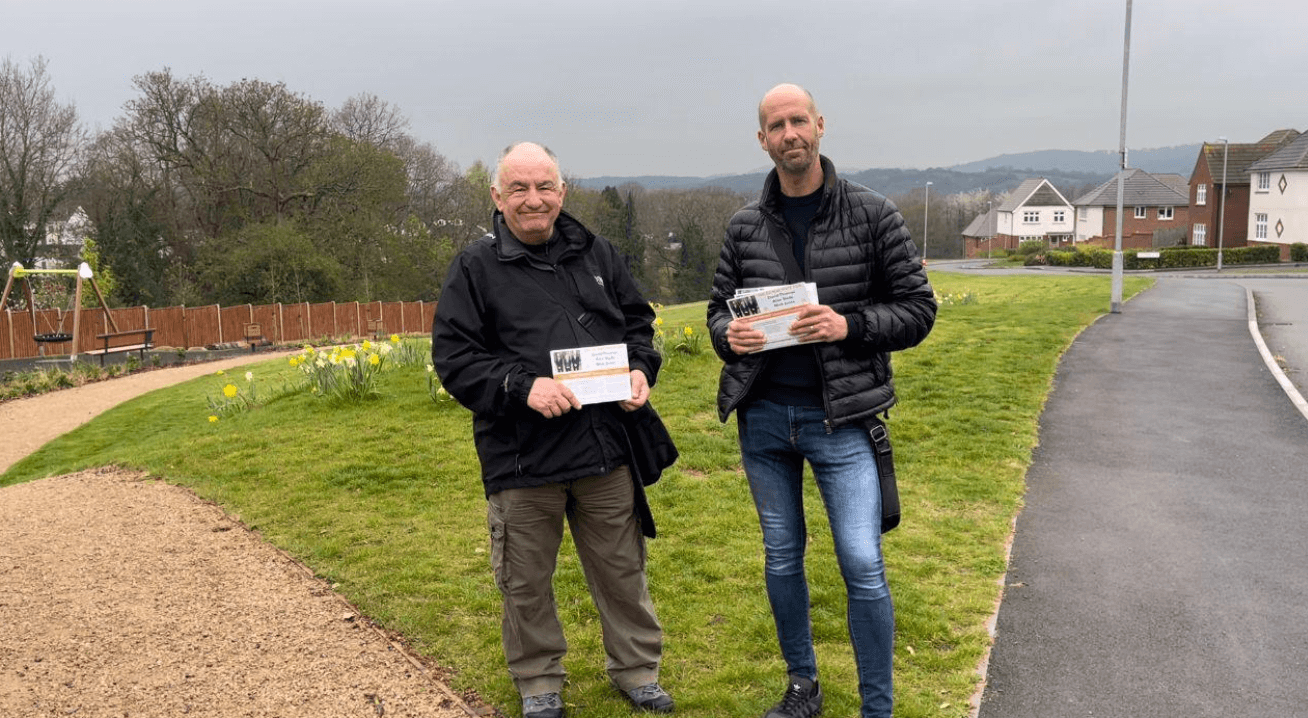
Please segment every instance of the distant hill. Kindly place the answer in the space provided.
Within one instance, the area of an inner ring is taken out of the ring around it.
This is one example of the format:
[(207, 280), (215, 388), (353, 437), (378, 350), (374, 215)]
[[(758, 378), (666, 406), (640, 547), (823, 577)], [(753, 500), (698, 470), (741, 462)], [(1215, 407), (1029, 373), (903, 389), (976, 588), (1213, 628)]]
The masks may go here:
[[(1005, 167), (1026, 170), (1053, 168), (1066, 171), (1113, 175), (1120, 167), (1120, 155), (1116, 150), (1088, 151), (1054, 150), (1043, 150), (1024, 153), (1001, 155), (987, 159), (953, 166), (947, 169), (963, 172), (980, 172), (988, 169)], [(1201, 144), (1191, 144), (1168, 147), (1133, 150), (1128, 150), (1128, 163), (1130, 167), (1142, 169), (1151, 173), (1173, 173), (1189, 177), (1196, 163)]]
[[(1116, 151), (1043, 150), (1025, 153), (1003, 155), (947, 168), (917, 169), (881, 168), (842, 172), (843, 176), (887, 195), (902, 195), (924, 187), (930, 181), (933, 193), (954, 194), (982, 190), (1003, 194), (1030, 177), (1044, 177), (1061, 190), (1073, 195), (1111, 179), (1118, 169), (1120, 157)], [(692, 189), (711, 186), (721, 187), (749, 196), (755, 195), (761, 187), (765, 172), (708, 177), (656, 176), (573, 178), (572, 183), (595, 189), (631, 183), (639, 184), (647, 189)], [(1129, 166), (1153, 173), (1174, 173), (1189, 178), (1202, 145), (1194, 144), (1163, 148), (1134, 150), (1129, 153)]]
[[(983, 171), (965, 172), (949, 169), (930, 169), (926, 170), (885, 168), (841, 173), (844, 177), (892, 197), (918, 191), (930, 180), (933, 194), (951, 195), (981, 190), (1001, 194), (1015, 188), (1024, 180), (1034, 176), (1045, 177), (1062, 190), (1074, 194), (1079, 189), (1087, 189), (1110, 179), (1113, 171), (1100, 174), (1051, 170), (1028, 171), (1003, 167)], [(650, 190), (665, 189), (694, 189), (704, 187), (720, 187), (751, 197), (759, 193), (766, 173), (756, 173), (705, 178), (658, 176), (571, 178), (573, 184), (595, 189), (632, 183), (638, 184)]]

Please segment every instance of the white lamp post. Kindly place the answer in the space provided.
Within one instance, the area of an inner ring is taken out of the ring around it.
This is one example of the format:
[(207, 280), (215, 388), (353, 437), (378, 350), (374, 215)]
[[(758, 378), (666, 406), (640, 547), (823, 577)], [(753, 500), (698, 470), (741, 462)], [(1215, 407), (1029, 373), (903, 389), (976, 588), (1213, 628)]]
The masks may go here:
[(1121, 166), (1118, 177), (1116, 212), (1115, 244), (1112, 259), (1111, 299), (1110, 307), (1112, 314), (1121, 313), (1123, 292), (1123, 269), (1122, 236), (1124, 189), (1127, 166), (1126, 138), (1130, 35), (1132, 7), (1132, 0), (1127, 0), (1126, 6), (1122, 90), (1120, 133)]
[(923, 239), (922, 256), (924, 265), (927, 259), (927, 242), (929, 223), (929, 188), (933, 183), (930, 181), (926, 181), (924, 189), (925, 196), (924, 201), (924, 218)]
[(1218, 137), (1224, 143), (1224, 151), (1222, 181), (1221, 196), (1219, 204), (1218, 241), (1217, 271), (1222, 271), (1223, 265), (1223, 243), (1224, 221), (1224, 206), (1226, 193), (1227, 179), (1227, 163), (1229, 152), (1229, 143), (1227, 137)]
[(987, 259), (990, 260), (993, 246), (993, 238), (997, 227), (992, 228), (991, 223), (992, 201), (987, 201), (987, 212), (985, 220), (985, 225), (989, 233), (987, 251)]

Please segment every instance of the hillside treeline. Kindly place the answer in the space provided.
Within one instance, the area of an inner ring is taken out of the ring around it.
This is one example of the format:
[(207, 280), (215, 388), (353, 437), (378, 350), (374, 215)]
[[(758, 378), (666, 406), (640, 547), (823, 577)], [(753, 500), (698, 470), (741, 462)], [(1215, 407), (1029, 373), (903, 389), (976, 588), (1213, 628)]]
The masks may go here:
[[(409, 131), (409, 122), (398, 108), (370, 94), (356, 96), (333, 109), (280, 83), (246, 79), (220, 86), (201, 76), (180, 78), (167, 69), (135, 77), (133, 95), (110, 128), (91, 135), (80, 126), (74, 106), (58, 103), (42, 58), (24, 65), (5, 59), (0, 73), (0, 261), (31, 267), (39, 257), (76, 261), (65, 246), (50, 241), (79, 206), (89, 221), (71, 246), (93, 239), (98, 272), (113, 278), (111, 304), (152, 306), (289, 302), (434, 300), (452, 256), (484, 233), (493, 208), (488, 190), (492, 169), (478, 163), (462, 169)], [(648, 189), (636, 184), (590, 188), (571, 180), (565, 208), (618, 246), (650, 299), (668, 304), (706, 298), (728, 217), (758, 192), (758, 184), (744, 192), (728, 188)], [(948, 195), (933, 192), (927, 208), (920, 189), (892, 196), (900, 205), (915, 239), (923, 237), (924, 210), (929, 212), (928, 256), (962, 256), (960, 230), (993, 198), (985, 191)]]

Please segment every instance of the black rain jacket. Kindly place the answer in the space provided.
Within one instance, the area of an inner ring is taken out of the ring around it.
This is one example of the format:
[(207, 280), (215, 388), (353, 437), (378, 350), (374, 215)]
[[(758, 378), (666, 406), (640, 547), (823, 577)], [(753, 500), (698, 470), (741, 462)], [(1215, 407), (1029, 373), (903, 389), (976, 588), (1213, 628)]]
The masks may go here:
[(454, 259), (443, 286), (433, 324), (432, 362), (446, 390), (473, 413), (474, 436), (487, 496), (504, 489), (528, 487), (604, 474), (629, 461), (629, 449), (619, 424), (622, 410), (616, 403), (593, 404), (550, 419), (529, 408), (526, 402), (534, 378), (551, 376), (550, 350), (621, 343), (627, 344), (630, 369), (641, 369), (653, 387), (662, 359), (652, 346), (654, 310), (640, 293), (619, 254), (607, 240), (595, 235), (564, 211), (554, 225), (566, 247), (554, 264), (529, 250), (508, 231), (499, 212), (493, 216), (493, 231), (470, 245)]
[[(840, 342), (815, 344), (827, 418), (831, 426), (864, 420), (890, 408), (896, 402), (888, 352), (910, 348), (925, 340), (935, 321), (937, 306), (923, 265), (896, 206), (883, 195), (860, 185), (838, 178), (831, 160), (821, 156), (825, 190), (805, 246), (804, 280), (817, 283), (820, 304), (828, 305), (848, 319), (849, 336)], [(738, 211), (730, 220), (715, 275), (707, 319), (715, 350), (724, 362), (720, 377), (718, 407), (722, 422), (746, 398), (769, 357), (767, 351), (739, 356), (730, 349), (725, 331), (732, 318), (726, 303), (738, 289), (793, 283), (774, 249), (768, 222), (785, 242), (791, 241), (779, 207), (779, 183), (775, 168), (765, 180), (761, 198)]]

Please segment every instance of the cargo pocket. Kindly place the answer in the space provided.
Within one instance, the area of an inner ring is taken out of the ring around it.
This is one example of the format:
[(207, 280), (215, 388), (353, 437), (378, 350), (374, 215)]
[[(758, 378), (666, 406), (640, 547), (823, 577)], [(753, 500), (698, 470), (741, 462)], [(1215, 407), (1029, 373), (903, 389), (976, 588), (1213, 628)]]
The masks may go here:
[(490, 559), (492, 571), (498, 588), (503, 591), (507, 584), (508, 578), (504, 559), (506, 538), (506, 525), (500, 510), (493, 500), (488, 505), (488, 524), (490, 539)]

